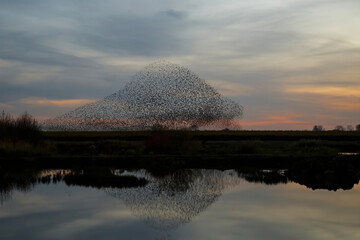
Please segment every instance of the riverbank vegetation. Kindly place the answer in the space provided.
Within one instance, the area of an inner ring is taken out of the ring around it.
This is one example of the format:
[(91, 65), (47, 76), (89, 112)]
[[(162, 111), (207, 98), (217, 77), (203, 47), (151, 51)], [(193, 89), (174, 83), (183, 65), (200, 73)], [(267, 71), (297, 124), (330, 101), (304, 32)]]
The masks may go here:
[(46, 149), (46, 144), (42, 141), (43, 137), (40, 124), (30, 115), (27, 112), (17, 117), (14, 117), (2, 111), (0, 115), (0, 156), (6, 157), (9, 156), (24, 156), (44, 154), (49, 153)]

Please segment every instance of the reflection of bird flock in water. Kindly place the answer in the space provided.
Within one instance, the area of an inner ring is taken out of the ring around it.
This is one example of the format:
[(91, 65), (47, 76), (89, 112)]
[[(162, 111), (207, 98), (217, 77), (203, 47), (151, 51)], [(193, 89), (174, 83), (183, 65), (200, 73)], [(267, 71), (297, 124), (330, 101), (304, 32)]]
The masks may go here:
[(215, 170), (181, 170), (161, 178), (155, 178), (145, 171), (124, 173), (146, 178), (149, 182), (145, 187), (137, 188), (109, 188), (105, 190), (110, 195), (120, 199), (131, 209), (133, 213), (141, 219), (145, 220), (147, 224), (153, 227), (164, 231), (175, 228), (191, 221), (191, 219), (203, 211), (213, 203), (223, 192), (236, 186), (242, 181), (234, 170), (223, 171)]
[(47, 121), (44, 124), (44, 130), (140, 130), (149, 129), (154, 126), (160, 126), (172, 129), (180, 129), (192, 127), (231, 127), (234, 123), (234, 119), (242, 116), (243, 107), (229, 99), (222, 97), (217, 91), (191, 71), (183, 67), (170, 63), (161, 61), (149, 65), (133, 76), (132, 80), (126, 84), (124, 88), (113, 94), (95, 102), (87, 104), (63, 115)]

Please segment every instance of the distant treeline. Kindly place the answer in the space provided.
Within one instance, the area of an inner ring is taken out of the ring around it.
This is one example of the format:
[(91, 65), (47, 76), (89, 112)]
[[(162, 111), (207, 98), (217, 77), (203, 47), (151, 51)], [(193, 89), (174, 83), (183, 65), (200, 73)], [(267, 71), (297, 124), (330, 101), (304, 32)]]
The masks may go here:
[(32, 116), (27, 113), (25, 113), (17, 117), (15, 117), (3, 111), (0, 115), (0, 141), (6, 142), (9, 141), (15, 144), (19, 141), (24, 141), (33, 143), (37, 143), (41, 137), (41, 128), (39, 124)]
[[(359, 124), (355, 126), (355, 128), (351, 125), (347, 125), (346, 128), (344, 126), (340, 125), (337, 125), (334, 127), (335, 128), (329, 131), (333, 131), (360, 131), (360, 124)], [(321, 125), (314, 125), (313, 130), (314, 131), (325, 131), (325, 128)]]

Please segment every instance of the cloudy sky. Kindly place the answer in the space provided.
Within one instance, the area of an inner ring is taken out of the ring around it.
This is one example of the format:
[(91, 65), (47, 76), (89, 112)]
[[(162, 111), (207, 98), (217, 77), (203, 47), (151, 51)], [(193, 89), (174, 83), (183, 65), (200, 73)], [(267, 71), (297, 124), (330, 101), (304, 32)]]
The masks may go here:
[(231, 0), (185, 0), (181, 1), (165, 0), (104, 0), (100, 1), (90, 0), (0, 0), (0, 108), (15, 115), (26, 111), (40, 119), (60, 115), (85, 103), (100, 99), (121, 89), (137, 71), (156, 60), (167, 60), (189, 68), (224, 94), (244, 106), (245, 110), (241, 124), (244, 129), (311, 129), (313, 125), (320, 124), (331, 130), (336, 125), (360, 124), (360, 0), (250, 0), (237, 1)]

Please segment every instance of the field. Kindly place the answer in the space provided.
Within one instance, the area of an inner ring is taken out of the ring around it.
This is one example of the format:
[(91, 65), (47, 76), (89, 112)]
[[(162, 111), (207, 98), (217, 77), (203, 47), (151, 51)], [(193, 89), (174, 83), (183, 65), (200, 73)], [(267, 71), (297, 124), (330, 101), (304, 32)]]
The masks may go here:
[[(35, 161), (42, 159), (48, 161), (71, 161), (75, 159), (85, 161), (98, 161), (103, 162), (107, 161), (118, 162), (144, 161), (169, 162), (183, 161), (200, 162), (208, 164), (212, 162), (249, 162), (264, 161), (273, 164), (283, 161), (292, 161), (296, 159), (316, 159), (359, 158), (360, 146), (360, 132), (334, 131), (313, 132), (309, 131), (127, 131), (115, 132), (41, 132), (41, 138), (35, 142), (20, 141), (15, 143), (6, 141), (0, 143), (1, 162), (23, 159)], [(347, 153), (354, 154), (347, 157)]]
[[(186, 131), (186, 134), (197, 139), (204, 140), (249, 140), (253, 139), (260, 140), (290, 140), (313, 139), (323, 140), (346, 141), (360, 141), (360, 131), (286, 131)], [(94, 140), (99, 139), (112, 139), (135, 140), (142, 140), (151, 135), (154, 134), (154, 131), (133, 131), (89, 132), (57, 132), (41, 132), (45, 139), (63, 139), (70, 140), (90, 139)], [(184, 131), (166, 131), (166, 133), (173, 134), (184, 133)]]

